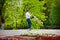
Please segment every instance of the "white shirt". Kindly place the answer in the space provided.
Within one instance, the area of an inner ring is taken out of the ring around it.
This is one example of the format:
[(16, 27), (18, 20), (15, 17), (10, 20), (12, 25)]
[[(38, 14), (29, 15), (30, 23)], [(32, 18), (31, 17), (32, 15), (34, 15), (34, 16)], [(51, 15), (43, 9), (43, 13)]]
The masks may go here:
[(30, 19), (30, 15), (31, 16), (28, 11), (27, 13), (26, 11), (26, 19)]

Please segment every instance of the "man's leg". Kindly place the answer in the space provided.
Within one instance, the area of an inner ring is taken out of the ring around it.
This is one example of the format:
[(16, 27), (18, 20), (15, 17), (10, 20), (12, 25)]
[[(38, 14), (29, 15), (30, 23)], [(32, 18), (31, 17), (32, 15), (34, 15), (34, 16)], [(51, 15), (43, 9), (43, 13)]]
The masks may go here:
[(29, 27), (30, 29), (32, 24), (30, 20), (29, 25)]
[(27, 19), (28, 24), (28, 28), (32, 28), (31, 27), (32, 24), (30, 19)]

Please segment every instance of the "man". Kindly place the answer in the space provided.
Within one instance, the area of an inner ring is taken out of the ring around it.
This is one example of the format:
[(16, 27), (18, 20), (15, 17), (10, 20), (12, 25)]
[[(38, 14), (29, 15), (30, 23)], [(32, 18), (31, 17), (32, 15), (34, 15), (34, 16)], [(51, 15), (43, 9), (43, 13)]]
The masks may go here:
[(4, 25), (5, 21), (2, 15), (1, 17), (1, 23), (2, 21), (1, 25), (1, 29), (4, 30)]
[(26, 15), (26, 19), (28, 23), (28, 29), (30, 29), (32, 24), (30, 18), (31, 16), (29, 12), (27, 10)]

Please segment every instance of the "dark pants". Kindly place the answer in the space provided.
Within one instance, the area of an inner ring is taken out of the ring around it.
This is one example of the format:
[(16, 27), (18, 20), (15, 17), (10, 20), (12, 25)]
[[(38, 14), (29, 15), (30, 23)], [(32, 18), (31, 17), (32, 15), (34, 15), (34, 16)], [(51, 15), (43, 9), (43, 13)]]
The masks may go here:
[(31, 27), (32, 24), (30, 19), (27, 19), (28, 24), (28, 28), (32, 28)]

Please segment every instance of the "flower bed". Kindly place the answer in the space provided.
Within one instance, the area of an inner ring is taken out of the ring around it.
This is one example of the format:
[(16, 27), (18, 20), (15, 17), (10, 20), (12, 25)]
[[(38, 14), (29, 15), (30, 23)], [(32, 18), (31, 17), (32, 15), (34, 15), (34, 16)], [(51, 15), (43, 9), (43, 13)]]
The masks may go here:
[(17, 36), (19, 35), (11, 36), (0, 36), (0, 40), (60, 40), (60, 36), (59, 36), (52, 34), (39, 35), (40, 34), (35, 35), (31, 34), (24, 34), (26, 35), (21, 35)]

